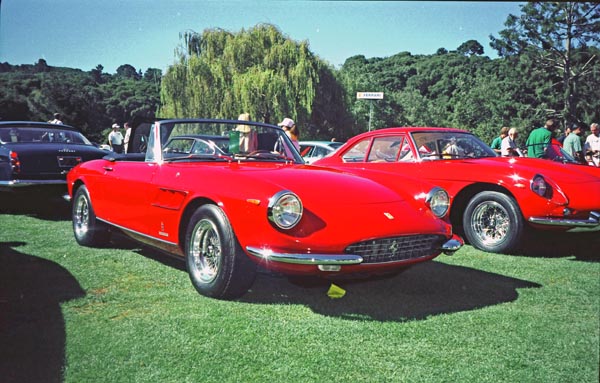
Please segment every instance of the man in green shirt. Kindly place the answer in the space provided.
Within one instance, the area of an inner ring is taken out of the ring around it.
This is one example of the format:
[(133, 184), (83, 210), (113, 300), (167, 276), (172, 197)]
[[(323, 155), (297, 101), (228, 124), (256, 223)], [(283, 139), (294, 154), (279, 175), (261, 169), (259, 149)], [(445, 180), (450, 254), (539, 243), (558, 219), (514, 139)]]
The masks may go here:
[(572, 156), (577, 160), (581, 162), (584, 162), (582, 145), (580, 135), (582, 132), (581, 126), (575, 126), (571, 128), (571, 133), (564, 139), (563, 146), (564, 150)]
[(495, 138), (492, 142), (490, 146), (497, 154), (501, 154), (501, 145), (502, 141), (508, 134), (509, 128), (507, 127), (502, 127), (500, 131), (500, 136)]
[(552, 119), (546, 120), (545, 127), (540, 127), (533, 130), (530, 134), (526, 142), (527, 150), (527, 157), (542, 158), (546, 157), (546, 152), (547, 148), (550, 144), (552, 136), (552, 132), (556, 129), (557, 123)]

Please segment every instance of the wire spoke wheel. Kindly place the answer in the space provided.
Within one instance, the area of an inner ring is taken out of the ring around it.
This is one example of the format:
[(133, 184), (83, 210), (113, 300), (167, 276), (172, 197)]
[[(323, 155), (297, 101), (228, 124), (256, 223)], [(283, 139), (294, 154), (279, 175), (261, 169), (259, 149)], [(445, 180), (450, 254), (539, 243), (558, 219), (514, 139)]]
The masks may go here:
[(210, 283), (217, 277), (222, 260), (223, 255), (222, 250), (221, 239), (217, 230), (214, 224), (208, 220), (200, 220), (196, 226), (192, 234), (190, 254), (192, 258), (192, 269), (189, 271), (194, 274), (197, 279), (203, 283)]
[(89, 246), (104, 246), (108, 241), (110, 234), (106, 225), (96, 218), (89, 194), (85, 185), (81, 185), (76, 191), (73, 200), (73, 204), (71, 212), (73, 231), (76, 240), (80, 245)]
[(489, 246), (494, 246), (505, 239), (510, 229), (511, 224), (508, 212), (502, 205), (494, 201), (487, 201), (475, 207), (472, 217), (471, 226), (473, 231), (484, 245)]
[(80, 195), (75, 202), (73, 218), (73, 222), (75, 234), (77, 237), (81, 237), (85, 235), (89, 230), (89, 205), (87, 199), (82, 195)]
[(208, 204), (200, 207), (192, 214), (187, 225), (185, 240), (185, 250), (187, 269), (191, 282), (199, 293), (206, 296), (222, 299), (235, 299), (246, 293), (254, 281), (256, 273), (256, 266), (242, 250), (224, 211), (215, 205)]
[(484, 251), (498, 253), (504, 253), (514, 251), (519, 245), (524, 233), (524, 221), (518, 205), (512, 197), (496, 191), (482, 191), (474, 196), (467, 205), (463, 217), (463, 226), (466, 238), (470, 244)]

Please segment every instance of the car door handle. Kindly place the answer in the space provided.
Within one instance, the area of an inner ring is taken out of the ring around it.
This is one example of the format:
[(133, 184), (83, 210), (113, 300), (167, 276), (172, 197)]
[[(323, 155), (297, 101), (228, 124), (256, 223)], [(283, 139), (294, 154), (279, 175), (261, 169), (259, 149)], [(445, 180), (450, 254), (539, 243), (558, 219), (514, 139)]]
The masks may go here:
[(102, 168), (106, 171), (113, 171), (113, 168), (109, 166), (105, 166)]

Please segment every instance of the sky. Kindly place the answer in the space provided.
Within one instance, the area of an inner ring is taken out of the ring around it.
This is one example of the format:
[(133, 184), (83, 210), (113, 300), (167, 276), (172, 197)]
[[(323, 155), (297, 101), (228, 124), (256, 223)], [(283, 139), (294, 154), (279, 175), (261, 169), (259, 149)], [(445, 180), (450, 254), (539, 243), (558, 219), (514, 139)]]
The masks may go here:
[(497, 53), (489, 46), (489, 34), (498, 37), (509, 14), (520, 15), (520, 3), (483, 1), (474, 2), (454, 1), (353, 1), (198, 0), (0, 0), (0, 61), (12, 64), (33, 64), (42, 58), (51, 66), (77, 68), (88, 71), (102, 64), (105, 73), (114, 73), (119, 66), (128, 64), (143, 72), (150, 67), (165, 70), (175, 62), (175, 53), (182, 41), (179, 34), (188, 31), (201, 32), (206, 29), (219, 28), (235, 33), (262, 23), (274, 24), (284, 35), (296, 41), (307, 41), (312, 52), (335, 67), (341, 66), (347, 58), (357, 55), (368, 57), (388, 57), (404, 51), (413, 54), (433, 54), (440, 48), (454, 50), (465, 41), (476, 40), (484, 47), (484, 55), (495, 58)]

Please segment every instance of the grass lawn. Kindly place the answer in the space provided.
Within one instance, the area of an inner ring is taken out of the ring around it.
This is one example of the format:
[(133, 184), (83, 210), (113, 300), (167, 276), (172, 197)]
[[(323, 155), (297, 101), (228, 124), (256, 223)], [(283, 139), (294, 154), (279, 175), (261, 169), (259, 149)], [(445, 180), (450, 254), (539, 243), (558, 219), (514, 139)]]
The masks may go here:
[(292, 281), (277, 275), (261, 274), (250, 292), (238, 301), (220, 301), (197, 295), (188, 278), (183, 261), (175, 260), (115, 235), (110, 247), (97, 250), (76, 245), (66, 209), (58, 204), (41, 212), (0, 205), (0, 292), (0, 382), (430, 382), (599, 382), (600, 274), (600, 233), (536, 236), (522, 255), (494, 255), (466, 246), (451, 257), (441, 256), (434, 261), (414, 267), (397, 276), (373, 280), (336, 283), (347, 291), (341, 300), (327, 297), (328, 283)]

